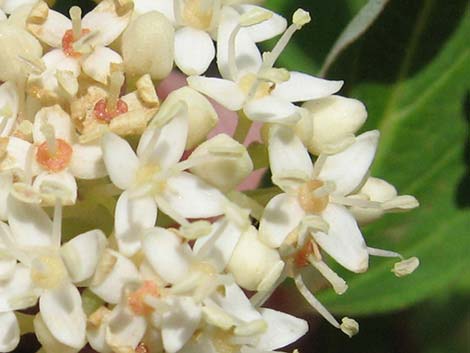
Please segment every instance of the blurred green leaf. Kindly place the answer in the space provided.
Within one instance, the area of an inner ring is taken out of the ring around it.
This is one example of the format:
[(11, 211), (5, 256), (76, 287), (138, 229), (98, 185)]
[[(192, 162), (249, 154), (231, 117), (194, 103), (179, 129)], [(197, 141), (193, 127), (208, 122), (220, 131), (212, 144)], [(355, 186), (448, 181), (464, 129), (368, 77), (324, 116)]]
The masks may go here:
[[(379, 128), (382, 136), (372, 175), (386, 179), (396, 186), (400, 193), (416, 195), (422, 207), (407, 214), (390, 215), (363, 230), (369, 246), (400, 251), (406, 256), (417, 255), (421, 261), (421, 267), (411, 276), (398, 279), (390, 271), (394, 261), (383, 259), (372, 259), (368, 273), (358, 275), (341, 272), (349, 283), (349, 290), (341, 297), (328, 290), (321, 293), (320, 298), (325, 305), (334, 311), (355, 315), (389, 311), (405, 307), (443, 291), (458, 288), (458, 279), (470, 264), (468, 253), (470, 246), (470, 201), (469, 146), (468, 127), (469, 121), (470, 49), (468, 43), (470, 36), (470, 19), (467, 1), (455, 1), (444, 5), (440, 2), (431, 0), (413, 1), (393, 0), (385, 9), (376, 22), (361, 39), (344, 52), (330, 71), (329, 79), (345, 79), (346, 85), (341, 94), (362, 100), (368, 108), (369, 114), (366, 130)], [(282, 63), (289, 68), (297, 67), (298, 62), (311, 65), (309, 72), (314, 72), (325, 56), (325, 48), (332, 45), (331, 33), (338, 33), (358, 9), (359, 1), (335, 2), (329, 5), (322, 1), (323, 12), (312, 12), (318, 16), (329, 16), (328, 21), (319, 20), (297, 37), (295, 56), (287, 51)], [(317, 52), (306, 38), (321, 37), (325, 33), (325, 40), (316, 40), (320, 48)], [(336, 5), (336, 17), (330, 16)]]

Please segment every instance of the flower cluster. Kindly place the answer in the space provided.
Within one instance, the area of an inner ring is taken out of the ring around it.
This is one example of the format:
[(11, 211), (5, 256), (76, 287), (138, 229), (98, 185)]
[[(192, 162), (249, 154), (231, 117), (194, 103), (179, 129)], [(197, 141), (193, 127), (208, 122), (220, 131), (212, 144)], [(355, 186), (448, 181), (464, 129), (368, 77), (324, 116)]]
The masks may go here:
[[(45, 1), (7, 0), (0, 5), (0, 136), (0, 353), (15, 349), (22, 334), (33, 330), (45, 352), (77, 352), (88, 344), (97, 352), (173, 353), (220, 352), (266, 353), (291, 344), (308, 331), (306, 320), (262, 306), (285, 279), (292, 278), (301, 295), (330, 323), (352, 337), (358, 330), (358, 322), (346, 317), (339, 323), (305, 286), (301, 273), (311, 264), (340, 295), (347, 290), (347, 283), (327, 265), (331, 259), (352, 272), (366, 272), (370, 255), (401, 258), (392, 271), (398, 276), (410, 274), (418, 265), (417, 258), (404, 259), (399, 253), (367, 247), (359, 227), (390, 212), (412, 209), (419, 204), (413, 196), (398, 196), (393, 185), (369, 175), (380, 135), (376, 130), (356, 135), (368, 115), (361, 102), (336, 95), (343, 81), (330, 81), (275, 66), (276, 61), (294, 33), (311, 20), (307, 12), (300, 9), (294, 12), (290, 26), (283, 17), (248, 1), (210, 0), (103, 0), (84, 17), (79, 6), (70, 8), (70, 19), (50, 8)], [(257, 166), (270, 168), (274, 187), (244, 193), (237, 190)], [(210, 133), (220, 119), (208, 96), (239, 116), (235, 135)], [(187, 84), (165, 95), (157, 93), (158, 84), (169, 76), (175, 64), (186, 77)], [(247, 147), (243, 144), (253, 121), (262, 126), (260, 141)], [(261, 53), (256, 43), (280, 36), (272, 51)], [(215, 57), (220, 77), (203, 76)], [(106, 214), (113, 214), (113, 231), (107, 231)], [(72, 230), (62, 231), (67, 221)], [(89, 230), (90, 218), (97, 227)]]

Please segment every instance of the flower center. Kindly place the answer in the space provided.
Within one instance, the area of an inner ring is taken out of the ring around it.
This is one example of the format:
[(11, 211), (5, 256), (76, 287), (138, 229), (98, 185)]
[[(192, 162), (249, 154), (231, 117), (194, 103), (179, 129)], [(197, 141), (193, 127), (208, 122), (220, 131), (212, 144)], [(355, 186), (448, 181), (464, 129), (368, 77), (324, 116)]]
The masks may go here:
[(145, 303), (145, 296), (159, 297), (160, 295), (159, 291), (153, 281), (144, 281), (141, 287), (140, 287), (135, 291), (128, 295), (127, 301), (130, 307), (136, 315), (146, 315), (150, 314), (154, 309)]
[(314, 252), (313, 242), (309, 241), (304, 244), (304, 245), (296, 255), (294, 261), (297, 268), (300, 268), (305, 267), (309, 265), (309, 259), (308, 261), (309, 256), (313, 254)]
[(62, 38), (62, 47), (63, 51), (66, 55), (71, 57), (78, 58), (82, 55), (80, 52), (76, 51), (74, 47), (74, 43), (85, 35), (91, 32), (90, 31), (89, 29), (81, 29), (81, 35), (76, 38), (72, 29), (69, 30), (67, 30)]
[(128, 112), (128, 106), (122, 99), (118, 99), (116, 104), (114, 108), (109, 109), (108, 106), (107, 101), (104, 97), (95, 104), (93, 112), (96, 119), (102, 122), (108, 123), (114, 118), (119, 115)]
[[(251, 97), (254, 98), (259, 99), (269, 95), (275, 87), (274, 83), (265, 81), (257, 81), (257, 76), (253, 73), (248, 73), (239, 79), (238, 85), (243, 92), (248, 96), (251, 93)], [(255, 93), (250, 91), (254, 85), (257, 85)]]
[(49, 255), (43, 255), (34, 259), (32, 263), (32, 267), (30, 273), (32, 281), (39, 287), (45, 289), (51, 289), (56, 287), (67, 277), (67, 272), (63, 263), (59, 256)]
[(188, 0), (184, 2), (183, 8), (181, 12), (181, 16), (185, 23), (191, 27), (203, 30), (209, 29), (212, 21), (213, 11), (214, 4), (212, 0)]
[(55, 139), (55, 144), (54, 148), (51, 148), (49, 141), (45, 141), (38, 147), (36, 155), (36, 160), (43, 168), (52, 172), (58, 172), (64, 170), (69, 165), (72, 155), (73, 150), (71, 146), (65, 141), (61, 139)]
[(322, 193), (320, 189), (324, 184), (321, 180), (310, 180), (302, 185), (299, 189), (297, 195), (299, 203), (306, 213), (320, 213), (325, 209), (329, 202), (329, 198), (328, 194)]

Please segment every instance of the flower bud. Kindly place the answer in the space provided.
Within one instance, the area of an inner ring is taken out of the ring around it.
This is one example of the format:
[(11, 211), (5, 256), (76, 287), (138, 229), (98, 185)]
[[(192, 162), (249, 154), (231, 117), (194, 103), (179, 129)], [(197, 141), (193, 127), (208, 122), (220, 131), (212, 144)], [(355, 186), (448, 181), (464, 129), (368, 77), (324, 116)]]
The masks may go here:
[(155, 80), (161, 80), (170, 74), (173, 66), (174, 50), (174, 30), (172, 25), (164, 15), (156, 11), (152, 11), (141, 16), (131, 23), (123, 34), (122, 43), (122, 52), (126, 73), (135, 77), (139, 77), (147, 73)]
[[(353, 142), (354, 134), (363, 124), (367, 117), (367, 113), (363, 104), (357, 100), (334, 95), (326, 98), (310, 101), (303, 104), (303, 108), (307, 109), (310, 114), (303, 114), (301, 119), (297, 124), (295, 128), (296, 132), (306, 145), (311, 153), (318, 155), (321, 153), (335, 153), (340, 151)], [(311, 119), (313, 125), (310, 138), (306, 134), (309, 130), (303, 129), (310, 124), (303, 119)]]
[(23, 58), (29, 61), (39, 61), (42, 55), (42, 48), (38, 40), (24, 29), (9, 24), (5, 21), (0, 22), (0, 46), (2, 49), (0, 52), (0, 61), (2, 64), (0, 67), (0, 81), (17, 81), (25, 78), (27, 71), (19, 58)]
[(206, 161), (204, 159), (190, 170), (207, 182), (223, 191), (228, 191), (232, 190), (252, 172), (253, 168), (253, 164), (245, 147), (227, 135), (225, 134), (219, 134), (197, 147), (192, 154), (190, 158), (195, 158), (207, 156)]
[(181, 88), (171, 92), (165, 100), (165, 103), (171, 106), (173, 102), (184, 101), (187, 105), (188, 111), (192, 113), (188, 115), (189, 121), (188, 135), (185, 148), (187, 150), (195, 147), (206, 139), (207, 135), (216, 125), (218, 121), (218, 115), (210, 102), (201, 94), (195, 90), (187, 86)]
[(274, 282), (279, 276), (283, 268), (283, 263), (280, 258), (279, 253), (275, 250), (270, 248), (261, 242), (258, 238), (256, 228), (250, 227), (247, 231), (243, 233), (238, 243), (235, 248), (227, 268), (227, 270), (233, 274), (237, 283), (242, 287), (248, 290), (257, 290), (260, 285), (266, 282), (266, 278), (270, 278), (270, 282)]

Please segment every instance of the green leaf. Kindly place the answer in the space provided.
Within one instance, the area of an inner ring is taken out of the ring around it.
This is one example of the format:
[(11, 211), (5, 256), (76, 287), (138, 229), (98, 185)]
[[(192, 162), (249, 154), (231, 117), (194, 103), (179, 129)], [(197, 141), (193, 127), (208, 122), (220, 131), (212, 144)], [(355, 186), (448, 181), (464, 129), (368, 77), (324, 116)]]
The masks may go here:
[[(319, 298), (330, 310), (351, 315), (369, 314), (399, 309), (446, 291), (462, 290), (461, 278), (470, 264), (468, 254), (470, 221), (469, 122), (470, 48), (467, 43), (470, 36), (470, 19), (467, 1), (457, 1), (444, 5), (440, 2), (431, 0), (413, 1), (393, 0), (366, 34), (343, 53), (332, 67), (328, 79), (345, 79), (345, 87), (340, 94), (360, 99), (368, 106), (369, 116), (365, 130), (378, 128), (381, 132), (381, 140), (371, 175), (383, 178), (395, 185), (401, 194), (411, 194), (417, 197), (421, 205), (418, 209), (405, 214), (387, 215), (381, 220), (363, 229), (368, 246), (399, 251), (406, 257), (417, 255), (421, 261), (421, 267), (413, 274), (404, 278), (396, 278), (390, 271), (395, 261), (373, 258), (368, 273), (352, 274), (339, 270), (349, 284), (349, 290), (340, 297), (328, 289), (320, 293)], [(306, 27), (303, 36), (313, 38), (337, 31), (338, 24), (344, 23), (344, 9), (338, 9), (338, 19), (329, 23), (317, 22), (317, 27)], [(313, 64), (313, 70), (324, 56), (325, 42), (319, 41), (321, 50), (315, 53), (300, 36), (296, 46)], [(300, 58), (286, 54), (282, 62), (292, 69)], [(356, 1), (344, 1), (343, 6), (351, 10), (350, 18), (354, 16), (353, 8), (358, 9)], [(330, 16), (331, 7), (325, 13), (315, 12), (315, 17)]]

